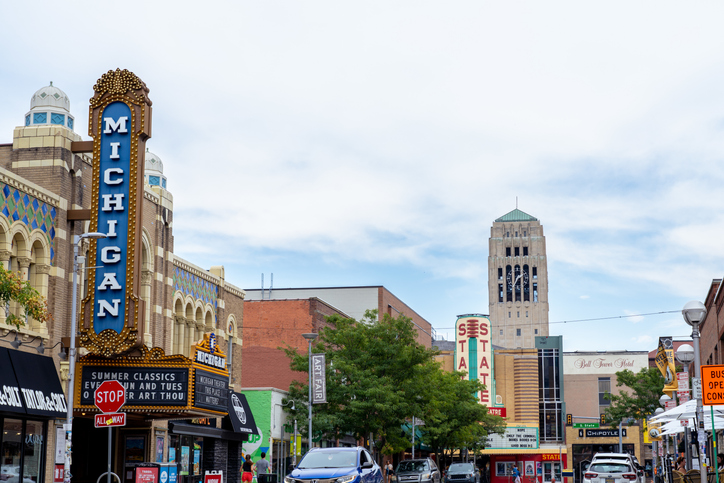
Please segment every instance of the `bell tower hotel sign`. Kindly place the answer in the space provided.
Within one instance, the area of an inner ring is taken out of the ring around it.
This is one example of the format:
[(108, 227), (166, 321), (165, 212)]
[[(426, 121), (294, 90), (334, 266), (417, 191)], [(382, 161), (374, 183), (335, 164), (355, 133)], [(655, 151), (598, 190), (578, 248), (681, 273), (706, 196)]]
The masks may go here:
[(627, 369), (635, 373), (639, 372), (643, 368), (648, 366), (648, 353), (643, 352), (574, 352), (572, 353), (564, 353), (563, 363), (564, 367), (564, 374), (573, 375), (613, 374), (621, 370)]
[(126, 70), (117, 70), (105, 73), (94, 86), (95, 95), (90, 99), (89, 132), (93, 139), (93, 177), (90, 231), (105, 233), (107, 238), (90, 241), (89, 264), (98, 268), (88, 271), (89, 292), (81, 307), (80, 343), (91, 353), (108, 357), (126, 352), (139, 344), (138, 335), (139, 315), (144, 313), (137, 292), (140, 286), (141, 240), (141, 224), (145, 143), (151, 135), (151, 102), (148, 97), (149, 89), (136, 75)]

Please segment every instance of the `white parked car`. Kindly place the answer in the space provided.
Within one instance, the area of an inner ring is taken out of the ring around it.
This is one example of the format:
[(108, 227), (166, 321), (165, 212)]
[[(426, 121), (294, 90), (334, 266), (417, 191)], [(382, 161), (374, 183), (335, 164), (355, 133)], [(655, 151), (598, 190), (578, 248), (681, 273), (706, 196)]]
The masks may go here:
[(593, 457), (591, 465), (598, 460), (612, 460), (626, 462), (633, 470), (637, 476), (637, 483), (646, 483), (644, 468), (640, 466), (635, 456), (628, 453), (598, 453)]
[(631, 463), (618, 459), (594, 459), (594, 460), (583, 475), (583, 483), (636, 483), (639, 478), (634, 468)]

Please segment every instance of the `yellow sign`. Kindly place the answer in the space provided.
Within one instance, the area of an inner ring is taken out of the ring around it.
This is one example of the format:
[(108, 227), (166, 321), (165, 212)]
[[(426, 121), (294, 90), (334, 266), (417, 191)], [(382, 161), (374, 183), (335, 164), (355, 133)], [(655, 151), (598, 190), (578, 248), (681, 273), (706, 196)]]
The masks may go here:
[(655, 361), (665, 380), (665, 385), (663, 389), (664, 393), (673, 398), (673, 393), (678, 390), (678, 381), (676, 375), (672, 337), (660, 337), (658, 349)]

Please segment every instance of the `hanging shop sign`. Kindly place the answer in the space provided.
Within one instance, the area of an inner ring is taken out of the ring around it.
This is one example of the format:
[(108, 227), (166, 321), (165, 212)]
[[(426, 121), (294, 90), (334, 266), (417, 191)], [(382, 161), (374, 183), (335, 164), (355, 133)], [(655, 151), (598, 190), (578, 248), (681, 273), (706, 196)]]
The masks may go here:
[(503, 435), (493, 433), (488, 435), (485, 444), (485, 449), (537, 449), (539, 446), (539, 436), (537, 427), (524, 427), (508, 426)]
[(104, 233), (106, 238), (90, 240), (89, 265), (98, 268), (88, 271), (88, 294), (81, 306), (80, 344), (91, 353), (106, 356), (122, 354), (139, 345), (138, 330), (143, 314), (142, 302), (137, 294), (140, 287), (141, 263), (141, 219), (144, 188), (143, 184), (145, 143), (151, 134), (151, 103), (146, 85), (132, 72), (118, 69), (104, 74), (94, 86), (94, 96), (90, 99), (89, 133), (93, 140), (93, 176), (90, 231)]
[(477, 394), (480, 404), (490, 405), (492, 400), (493, 375), (493, 360), (490, 321), (488, 317), (483, 315), (467, 315), (458, 317), (455, 326), (456, 335), (455, 344), (455, 367), (457, 371), (467, 372), (469, 380), (478, 379), (486, 388)]
[(659, 344), (655, 358), (655, 362), (664, 377), (664, 384), (663, 392), (673, 398), (673, 394), (678, 388), (678, 382), (676, 375), (672, 337), (659, 337)]

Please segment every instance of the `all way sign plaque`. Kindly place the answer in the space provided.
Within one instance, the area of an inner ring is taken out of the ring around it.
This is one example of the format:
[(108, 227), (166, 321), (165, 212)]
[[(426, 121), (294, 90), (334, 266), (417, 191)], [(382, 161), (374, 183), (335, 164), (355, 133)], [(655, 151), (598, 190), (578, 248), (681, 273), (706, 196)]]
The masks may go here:
[(112, 413), (110, 414), (99, 414), (95, 415), (95, 427), (99, 428), (117, 426), (126, 426), (126, 413)]

